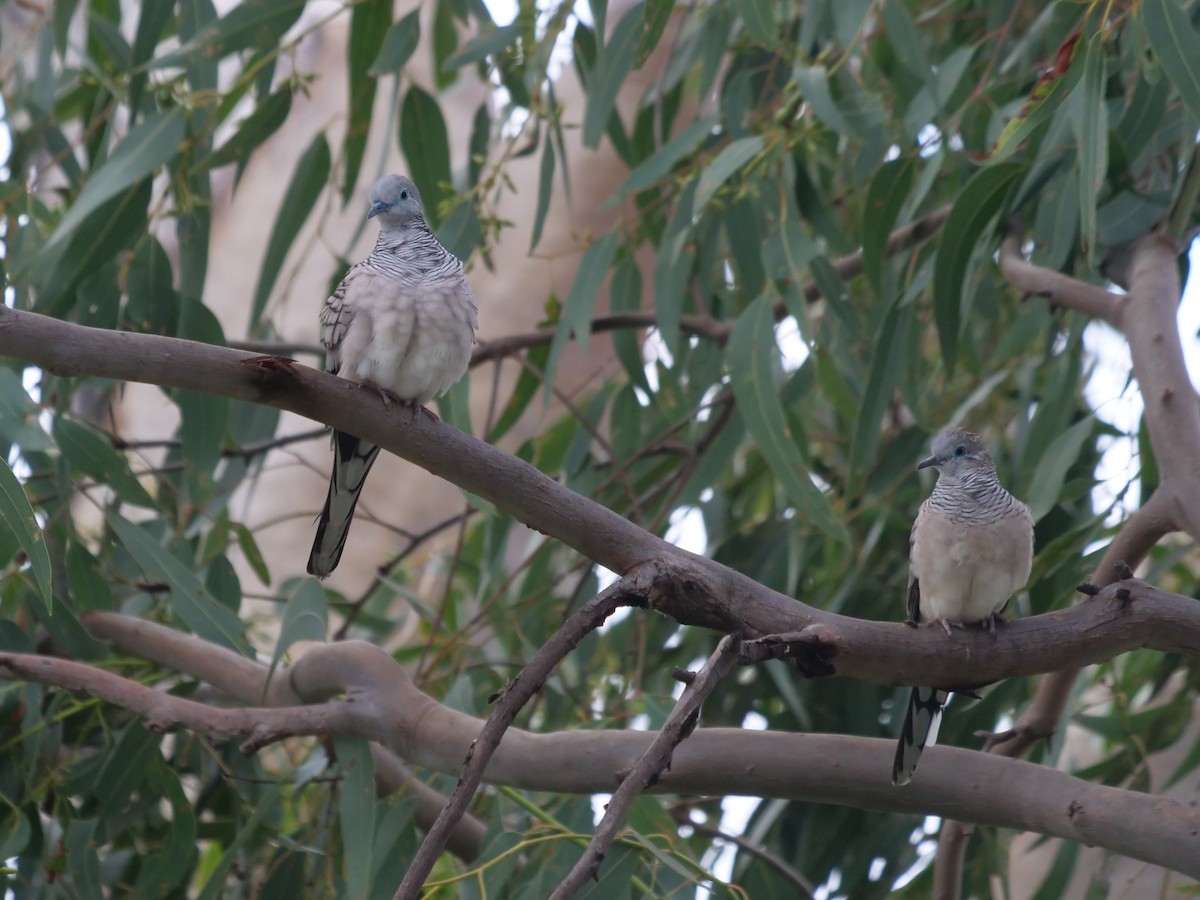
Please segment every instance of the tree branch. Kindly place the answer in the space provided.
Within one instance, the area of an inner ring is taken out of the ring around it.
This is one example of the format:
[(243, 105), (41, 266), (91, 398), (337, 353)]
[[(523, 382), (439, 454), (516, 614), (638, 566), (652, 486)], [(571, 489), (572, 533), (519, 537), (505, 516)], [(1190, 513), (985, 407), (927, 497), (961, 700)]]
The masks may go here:
[(1053, 305), (1074, 310), (1116, 326), (1118, 321), (1120, 297), (1108, 291), (1053, 270), (1029, 263), (1023, 256), (1019, 234), (1011, 229), (1000, 244), (999, 265), (1002, 274), (1009, 283), (1029, 294), (1046, 298)]
[[(898, 790), (890, 783), (891, 740), (825, 735), (746, 731), (734, 728), (699, 728), (673, 752), (671, 769), (649, 790), (682, 794), (741, 794), (837, 804), (882, 811), (935, 815), (979, 824), (1022, 829), (1098, 846), (1200, 878), (1200, 812), (1184, 804), (1136, 792), (1093, 784), (1046, 767), (965, 749), (930, 747), (920, 774), (920, 790)], [(378, 741), (412, 764), (445, 773), (455, 772), (485, 723), (444, 706), (418, 690), (401, 666), (372, 644), (353, 642), (317, 646), (274, 679), (268, 691), (337, 709), (315, 724)], [(527, 790), (587, 794), (613, 790), (654, 742), (656, 735), (638, 731), (596, 730), (535, 734), (509, 727), (487, 768), (486, 780)], [(258, 720), (295, 711), (274, 709), (215, 710), (135, 684), (128, 697), (144, 697), (147, 710), (171, 709), (171, 722), (180, 723), (177, 711), (195, 712), (197, 727), (217, 721), (220, 734), (239, 728), (252, 735)], [(0, 659), (8, 675), (49, 682), (55, 672), (69, 675), (52, 681), (74, 689), (103, 689), (124, 679), (79, 663), (6, 653)], [(87, 624), (99, 633), (97, 616), (111, 627), (115, 614), (91, 614)], [(346, 698), (340, 703), (326, 702), (337, 694)], [(182, 640), (203, 647), (196, 638)], [(233, 655), (219, 650), (219, 660)]]
[(738, 662), (740, 657), (740, 641), (732, 635), (725, 635), (698, 674), (690, 679), (661, 730), (636, 764), (622, 779), (620, 786), (613, 794), (586, 850), (551, 895), (549, 900), (567, 900), (577, 895), (589, 880), (599, 880), (600, 867), (636, 799), (648, 788), (658, 782), (662, 773), (670, 768), (673, 752), (693, 731), (698, 723), (703, 702)]
[[(119, 652), (148, 660), (168, 669), (188, 675), (247, 705), (266, 703), (274, 706), (289, 707), (305, 703), (306, 699), (292, 689), (289, 678), (279, 674), (268, 683), (268, 666), (224, 648), (153, 622), (108, 612), (89, 612), (80, 617), (95, 638), (110, 642)], [(381, 797), (401, 792), (415, 799), (414, 819), (420, 828), (427, 830), (436, 819), (447, 798), (414, 776), (395, 754), (376, 743), (372, 743), (377, 791)], [(487, 829), (483, 820), (468, 814), (460, 820), (447, 845), (450, 852), (467, 862), (478, 859)]]
[(617, 513), (578, 494), (519, 459), (441, 422), (383, 407), (377, 394), (356, 384), (294, 363), (177, 339), (94, 329), (0, 306), (0, 352), (65, 376), (89, 375), (172, 386), (277, 406), (360, 436), (489, 501), (524, 524), (566, 544), (593, 561), (621, 574), (650, 561), (669, 577), (657, 578), (650, 606), (680, 622), (754, 637), (784, 633), (807, 633), (822, 652), (827, 671), (881, 684), (906, 685), (917, 670), (928, 685), (951, 687), (1092, 664), (1139, 646), (1191, 654), (1200, 653), (1200, 614), (1194, 601), (1138, 584), (1134, 597), (1152, 599), (1154, 604), (1115, 602), (1104, 594), (1078, 607), (1015, 622), (993, 634), (960, 630), (949, 638), (935, 629), (909, 629), (900, 624), (865, 621), (816, 609), (768, 588), (712, 560), (684, 551), (641, 529)]

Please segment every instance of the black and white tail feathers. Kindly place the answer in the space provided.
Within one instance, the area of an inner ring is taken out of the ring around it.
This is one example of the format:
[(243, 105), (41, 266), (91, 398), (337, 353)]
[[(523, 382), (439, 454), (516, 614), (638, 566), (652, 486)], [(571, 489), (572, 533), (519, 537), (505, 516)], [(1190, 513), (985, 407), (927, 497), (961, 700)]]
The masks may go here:
[(352, 435), (334, 430), (333, 434), (334, 462), (328, 495), (322, 511), (307, 568), (309, 574), (322, 578), (328, 576), (337, 566), (343, 551), (358, 500), (368, 474), (381, 448)]
[(895, 785), (905, 785), (911, 781), (922, 753), (926, 746), (935, 743), (943, 709), (949, 697), (949, 692), (935, 688), (914, 687), (911, 692), (893, 764), (892, 781)]

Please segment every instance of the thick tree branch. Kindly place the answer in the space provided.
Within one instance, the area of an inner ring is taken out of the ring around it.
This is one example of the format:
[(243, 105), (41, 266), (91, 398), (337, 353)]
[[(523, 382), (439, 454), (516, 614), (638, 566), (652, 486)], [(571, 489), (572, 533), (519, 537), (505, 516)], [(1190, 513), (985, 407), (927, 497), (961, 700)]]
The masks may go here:
[[(1176, 317), (1181, 291), (1174, 259), (1177, 249), (1173, 241), (1152, 233), (1117, 251), (1118, 278), (1129, 290), (1124, 297), (1027, 262), (1021, 253), (1020, 238), (1014, 226), (1002, 242), (999, 257), (1001, 271), (1009, 282), (1024, 291), (1046, 296), (1051, 303), (1094, 316), (1118, 329), (1129, 344), (1134, 372), (1145, 402), (1145, 420), (1161, 475), (1160, 486), (1128, 520), (1108, 548), (1090, 582), (1105, 586), (1116, 580), (1115, 565), (1119, 560), (1136, 568), (1164, 535), (1181, 528), (1200, 541), (1200, 404), (1187, 373)], [(1061, 720), (1081, 668), (1072, 667), (1048, 675), (1039, 682), (1033, 701), (1006, 733), (987, 737), (985, 750), (1014, 758), (1027, 752), (1038, 740), (1048, 738)], [(935, 873), (936, 896), (950, 900), (958, 896), (969, 828), (949, 820), (943, 825)]]
[[(266, 704), (277, 707), (294, 707), (308, 701), (293, 689), (289, 679), (282, 673), (268, 682), (268, 666), (224, 648), (153, 622), (107, 612), (90, 612), (81, 617), (93, 636), (111, 643), (119, 652), (148, 660), (168, 669), (188, 675), (247, 705)], [(414, 818), (420, 828), (428, 831), (444, 806), (446, 797), (417, 778), (391, 751), (374, 742), (371, 747), (379, 796), (402, 793), (415, 799)], [(460, 820), (447, 844), (448, 850), (463, 861), (477, 860), (482, 848), (487, 826), (483, 821), (469, 814)], [(352, 658), (358, 656), (351, 648), (346, 654)], [(348, 666), (347, 675), (357, 670)]]
[(738, 638), (726, 634), (700, 671), (690, 678), (681, 696), (651, 745), (628, 773), (612, 796), (586, 850), (552, 894), (549, 900), (567, 900), (576, 896), (589, 880), (599, 880), (600, 867), (636, 799), (659, 780), (663, 772), (669, 769), (674, 751), (696, 728), (703, 702), (739, 661), (740, 651)]
[(1119, 314), (1119, 296), (1097, 286), (1089, 284), (1059, 272), (1029, 263), (1021, 253), (1020, 236), (1011, 231), (1002, 241), (999, 256), (999, 268), (1008, 282), (1029, 294), (1044, 297), (1053, 305), (1078, 311), (1116, 326)]
[[(674, 751), (671, 767), (651, 791), (700, 795), (731, 793), (829, 803), (888, 812), (917, 813), (1037, 832), (1108, 849), (1200, 878), (1200, 812), (1174, 801), (1086, 782), (1046, 767), (978, 752), (946, 747), (930, 747), (919, 775), (919, 790), (896, 790), (890, 781), (891, 740), (700, 727)], [(444, 706), (417, 689), (402, 667), (383, 651), (364, 642), (316, 646), (291, 667), (277, 674), (279, 697), (293, 690), (300, 699), (334, 710), (311, 722), (379, 742), (410, 763), (440, 772), (455, 773), (485, 723)], [(614, 790), (655, 741), (655, 734), (635, 731), (594, 730), (536, 734), (509, 727), (488, 766), (485, 780), (527, 790), (587, 794)], [(224, 735), (239, 729), (252, 735), (258, 721), (292, 714), (296, 710), (262, 709), (218, 710), (139, 686), (131, 692), (119, 677), (78, 663), (9, 654), (0, 657), (8, 676), (49, 681), (74, 689), (106, 691), (113, 698), (133, 699), (160, 720), (182, 725), (182, 714), (193, 716), (196, 727)], [(104, 614), (110, 629), (116, 615)]]
[(177, 339), (94, 329), (0, 306), (0, 352), (64, 376), (90, 375), (198, 390), (289, 410), (363, 437), (489, 501), (519, 521), (570, 546), (589, 559), (621, 574), (650, 561), (667, 577), (658, 578), (650, 606), (680, 622), (753, 637), (792, 632), (811, 634), (826, 664), (824, 670), (876, 683), (909, 685), (913, 672), (922, 672), (922, 682), (939, 687), (981, 683), (1098, 662), (1139, 646), (1190, 654), (1200, 652), (1200, 614), (1194, 601), (1137, 584), (1133, 603), (1119, 603), (1103, 595), (1079, 607), (1012, 623), (995, 634), (960, 630), (949, 638), (936, 629), (909, 629), (900, 624), (865, 621), (818, 610), (769, 589), (717, 562), (686, 552), (641, 529), (617, 513), (575, 493), (523, 461), (440, 422), (383, 406), (375, 392), (295, 363)]

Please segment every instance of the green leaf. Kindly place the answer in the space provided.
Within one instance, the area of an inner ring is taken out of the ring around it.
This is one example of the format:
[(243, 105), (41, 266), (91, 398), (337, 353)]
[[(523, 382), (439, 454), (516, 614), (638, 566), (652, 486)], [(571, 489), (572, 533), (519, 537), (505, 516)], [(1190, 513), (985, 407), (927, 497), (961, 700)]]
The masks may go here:
[(534, 250), (539, 242), (553, 191), (553, 178), (555, 167), (555, 158), (550, 130), (548, 129), (545, 137), (543, 153), (540, 166), (537, 202), (530, 246), (530, 253)]
[(671, 16), (674, 6), (674, 0), (647, 0), (645, 10), (645, 27), (636, 52), (634, 62), (634, 69), (640, 69), (658, 45)]
[(411, 176), (420, 189), (426, 218), (435, 229), (440, 222), (439, 206), (445, 195), (445, 186), (451, 182), (449, 145), (445, 121), (436, 99), (418, 87), (412, 86), (402, 102), (399, 127), (399, 142), (409, 165)]
[(253, 300), (248, 329), (249, 333), (255, 333), (288, 251), (328, 181), (331, 165), (331, 156), (328, 143), (323, 132), (316, 136), (301, 156), (286, 192), (269, 239)]
[(748, 33), (754, 42), (768, 47), (773, 46), (777, 43), (779, 31), (775, 18), (773, 0), (735, 0), (734, 4), (742, 19)]
[(300, 579), (295, 589), (289, 595), (283, 614), (279, 635), (271, 661), (270, 672), (274, 671), (279, 662), (290, 647), (300, 641), (325, 641), (327, 637), (328, 605), (324, 590), (316, 580), (310, 577)]
[(377, 84), (375, 75), (370, 71), (379, 52), (391, 21), (392, 0), (361, 0), (352, 6), (347, 58), (348, 70), (348, 120), (343, 145), (344, 169), (345, 175), (342, 187), (342, 198), (344, 205), (354, 195), (369, 135)]
[(53, 444), (39, 422), (41, 410), (26, 390), (17, 374), (7, 367), (0, 366), (0, 438), (19, 447), (24, 451), (37, 451), (49, 449)]
[(669, 174), (678, 162), (693, 151), (712, 131), (717, 122), (717, 117), (708, 117), (690, 125), (666, 143), (656, 152), (645, 160), (632, 171), (615, 194), (603, 204), (602, 209), (610, 209), (627, 196), (656, 184)]
[(906, 305), (897, 300), (888, 311), (876, 335), (870, 359), (870, 370), (854, 427), (849, 455), (851, 472), (860, 476), (873, 460), (879, 445), (882, 419), (892, 399), (894, 389), (905, 368), (912, 318), (912, 303)]
[(513, 44), (522, 33), (522, 26), (517, 22), (480, 34), (446, 60), (445, 66), (449, 71), (472, 63), (481, 62), (490, 56), (495, 56)]
[(1188, 15), (1177, 0), (1142, 0), (1141, 14), (1150, 45), (1167, 77), (1180, 93), (1181, 98), (1194, 117), (1200, 118), (1200, 38)]
[(587, 103), (582, 129), (583, 142), (586, 147), (595, 149), (605, 131), (614, 108), (617, 96), (632, 66), (643, 28), (644, 4), (638, 2), (618, 23), (596, 62), (587, 94)]
[(525, 365), (520, 366), (517, 382), (487, 439), (489, 443), (495, 443), (515, 425), (528, 406), (543, 381), (542, 372), (544, 372), (549, 353), (549, 344), (543, 344), (529, 348)]
[(584, 254), (577, 272), (575, 280), (563, 306), (551, 347), (546, 372), (546, 399), (549, 400), (558, 360), (572, 335), (585, 351), (589, 342), (592, 315), (594, 310), (596, 296), (601, 284), (607, 276), (618, 248), (619, 239), (616, 231), (608, 231), (593, 243)]
[(798, 66), (794, 73), (794, 77), (805, 99), (809, 104), (818, 118), (826, 125), (845, 137), (856, 137), (856, 129), (851, 128), (850, 123), (834, 99), (829, 86), (827, 69), (822, 65), (808, 67)]
[(130, 61), (130, 67), (135, 73), (130, 80), (129, 93), (131, 109), (138, 110), (148, 74), (143, 70), (139, 71), (145, 62), (150, 61), (167, 25), (173, 18), (174, 9), (172, 3), (149, 3), (141, 5), (138, 20), (138, 24)]
[(455, 206), (436, 231), (439, 240), (447, 250), (461, 260), (468, 260), (479, 242), (481, 227), (474, 203), (468, 197)]
[(53, 611), (53, 600), (51, 566), (43, 534), (23, 487), (15, 474), (7, 464), (0, 464), (0, 520), (16, 538), (30, 563), (35, 585), (47, 609)]
[(134, 475), (126, 459), (120, 455), (102, 438), (84, 426), (59, 416), (55, 424), (55, 440), (65, 457), (72, 467), (104, 484), (109, 485), (123, 501), (147, 508), (156, 509), (155, 502)]
[[(44, 314), (61, 317), (67, 314), (76, 299), (75, 289), (102, 270), (104, 265), (144, 235), (147, 227), (147, 208), (151, 195), (151, 179), (145, 179), (136, 186), (104, 204), (85, 219), (57, 252), (39, 256), (40, 267), (49, 269), (44, 286), (37, 297), (36, 310)], [(35, 280), (40, 273), (22, 273)]]
[(72, 890), (71, 894), (81, 900), (102, 900), (104, 893), (99, 856), (96, 849), (97, 842), (93, 839), (98, 820), (75, 818), (67, 824), (64, 846)]
[(653, 277), (654, 307), (661, 336), (669, 351), (674, 354), (678, 348), (682, 310), (686, 299), (687, 280), (692, 270), (695, 254), (692, 219), (693, 200), (696, 183), (691, 181), (683, 190), (679, 197), (675, 212), (660, 244)]
[(342, 833), (346, 895), (351, 900), (365, 900), (369, 895), (375, 825), (376, 794), (373, 759), (369, 742), (362, 738), (337, 735), (333, 738), (335, 751), (342, 773), (339, 792), (339, 819)]
[(378, 76), (398, 72), (403, 68), (417, 48), (421, 32), (418, 8), (403, 17), (389, 28), (377, 55), (369, 70), (371, 75)]
[(1017, 115), (1007, 122), (994, 143), (988, 159), (990, 163), (1003, 162), (1015, 153), (1036, 128), (1053, 117), (1059, 111), (1082, 77), (1084, 67), (1075, 59), (1064, 74), (1056, 78), (1047, 90), (1043, 87), (1036, 87)]
[(239, 546), (248, 564), (262, 584), (269, 585), (271, 580), (267, 565), (253, 533), (245, 525), (231, 521), (230, 526), (234, 532)]
[(486, 163), (491, 143), (491, 117), (488, 107), (488, 101), (479, 103), (473, 120), (469, 148), (468, 173), (467, 184), (470, 189), (478, 184), (480, 176)]
[(782, 486), (801, 519), (810, 523), (840, 542), (849, 542), (849, 534), (834, 513), (827, 496), (811, 480), (789, 429), (774, 376), (774, 369), (778, 354), (774, 328), (773, 301), (770, 292), (764, 292), (739, 317), (731, 334), (727, 353), (732, 385), (739, 409), (747, 428), (775, 477)]
[[(204, 473), (212, 472), (218, 464), (227, 435), (232, 401), (227, 398), (195, 391), (180, 390), (174, 394), (181, 416), (179, 431), (183, 457), (189, 470)], [(180, 302), (180, 337), (216, 346), (225, 346), (225, 340), (219, 321), (208, 307), (196, 300), (185, 299)]]
[(46, 250), (51, 249), (68, 237), (89, 215), (103, 204), (152, 174), (174, 157), (184, 136), (185, 114), (183, 108), (175, 107), (167, 111), (150, 115), (132, 129), (98, 168), (89, 174), (88, 180), (80, 194), (64, 215), (46, 244)]
[(1004, 163), (978, 171), (967, 184), (956, 201), (942, 230), (935, 263), (933, 292), (934, 314), (942, 353), (947, 369), (952, 369), (956, 357), (965, 279), (975, 245), (988, 223), (1002, 208), (1014, 179), (1024, 171), (1024, 166), (1016, 163)]
[(148, 578), (166, 583), (171, 589), (172, 607), (186, 626), (197, 636), (250, 656), (252, 652), (244, 640), (242, 623), (234, 612), (218, 603), (203, 586), (192, 571), (186, 568), (180, 560), (162, 546), (143, 527), (133, 524), (112, 510), (105, 513), (106, 522)]
[(1108, 164), (1108, 133), (1107, 108), (1104, 101), (1105, 69), (1103, 37), (1097, 34), (1087, 42), (1084, 51), (1082, 78), (1074, 94), (1075, 104), (1073, 120), (1078, 147), (1079, 186), (1080, 239), (1084, 252), (1090, 255), (1094, 249), (1097, 226), (1097, 211), (1099, 194), (1104, 185)]
[(164, 797), (171, 805), (171, 821), (163, 844), (143, 857), (140, 868), (133, 900), (139, 900), (169, 896), (177, 885), (184, 884), (192, 871), (197, 853), (196, 842), (196, 818), (176, 771), (165, 763), (161, 756), (156, 755), (149, 760), (147, 784), (156, 795)]
[(186, 68), (197, 63), (217, 61), (230, 54), (253, 48), (274, 48), (303, 12), (308, 0), (247, 0), (235, 6), (222, 18), (205, 26), (195, 36), (176, 51), (157, 57), (151, 64), (152, 68)]
[(1029, 506), (1035, 522), (1040, 521), (1058, 502), (1068, 470), (1077, 460), (1084, 445), (1095, 431), (1097, 421), (1091, 416), (1082, 419), (1060, 434), (1040, 454), (1040, 461), (1035, 471), (1029, 491)]
[(283, 87), (259, 103), (252, 113), (240, 122), (237, 131), (219, 148), (199, 161), (200, 167), (206, 170), (237, 162), (239, 178), (253, 150), (276, 132), (286, 119), (291, 108), (292, 92), (291, 87)]
[(882, 275), (888, 239), (912, 185), (914, 164), (912, 159), (896, 159), (881, 166), (869, 186), (862, 221), (862, 249), (865, 271), (877, 294), (882, 294)]
[(699, 215), (717, 190), (731, 177), (760, 153), (764, 146), (764, 138), (757, 136), (734, 140), (723, 149), (704, 170), (699, 180), (692, 206), (692, 216)]

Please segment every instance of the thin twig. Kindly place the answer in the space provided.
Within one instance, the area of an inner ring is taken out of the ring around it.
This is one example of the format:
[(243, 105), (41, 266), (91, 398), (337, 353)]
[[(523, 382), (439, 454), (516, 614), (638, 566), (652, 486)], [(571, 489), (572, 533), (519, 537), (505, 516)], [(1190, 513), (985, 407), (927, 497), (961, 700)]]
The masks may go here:
[(765, 849), (742, 837), (725, 831), (716, 826), (694, 820), (689, 816), (690, 804), (682, 803), (673, 807), (669, 812), (673, 819), (681, 825), (692, 829), (696, 834), (736, 846), (739, 852), (763, 861), (772, 867), (785, 879), (792, 884), (797, 896), (812, 898), (816, 890), (815, 886), (801, 873), (780, 856)]
[(1011, 228), (1001, 244), (998, 261), (1001, 272), (1009, 283), (1031, 295), (1044, 297), (1053, 305), (1077, 311), (1119, 328), (1120, 297), (1101, 287), (1084, 282), (1059, 272), (1029, 263), (1025, 258), (1020, 245), (1020, 237), (1015, 228)]
[(488, 763), (506, 731), (525, 704), (541, 687), (557, 665), (588, 634), (595, 630), (620, 606), (644, 604), (658, 570), (652, 566), (643, 566), (628, 574), (584, 605), (561, 626), (508, 685), (494, 697), (496, 704), (491, 715), (468, 751), (459, 780), (448, 802), (421, 844), (394, 896), (394, 900), (418, 900), (420, 890), (440, 855), (450, 834), (477, 791)]
[(620, 831), (632, 805), (642, 792), (656, 783), (663, 772), (669, 768), (675, 748), (692, 733), (698, 723), (701, 705), (716, 686), (739, 663), (741, 642), (735, 635), (725, 635), (700, 671), (685, 687), (679, 700), (651, 745), (625, 777), (612, 797), (587, 849), (568, 874), (550, 896), (550, 900), (570, 900), (591, 880), (598, 880), (599, 869), (609, 849)]

